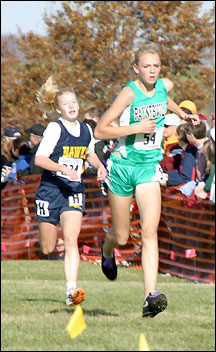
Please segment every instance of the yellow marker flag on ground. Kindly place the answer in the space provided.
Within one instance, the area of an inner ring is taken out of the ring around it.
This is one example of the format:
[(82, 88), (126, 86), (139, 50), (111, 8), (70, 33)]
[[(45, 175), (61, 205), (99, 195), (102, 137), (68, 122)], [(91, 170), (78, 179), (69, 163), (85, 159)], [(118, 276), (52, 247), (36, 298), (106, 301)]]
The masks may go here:
[(140, 334), (139, 337), (139, 351), (150, 351), (149, 345), (144, 334)]
[(75, 338), (85, 330), (86, 326), (86, 324), (84, 318), (83, 311), (80, 305), (76, 305), (76, 307), (73, 314), (72, 315), (69, 322), (66, 327), (72, 339)]

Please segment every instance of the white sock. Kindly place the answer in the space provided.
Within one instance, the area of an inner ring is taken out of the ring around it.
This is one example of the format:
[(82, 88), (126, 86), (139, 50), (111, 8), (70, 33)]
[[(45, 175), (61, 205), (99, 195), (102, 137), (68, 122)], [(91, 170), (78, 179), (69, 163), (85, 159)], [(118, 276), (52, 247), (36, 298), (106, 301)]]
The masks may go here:
[(76, 282), (74, 281), (70, 281), (66, 283), (66, 294), (67, 292), (72, 290), (73, 292), (76, 288)]

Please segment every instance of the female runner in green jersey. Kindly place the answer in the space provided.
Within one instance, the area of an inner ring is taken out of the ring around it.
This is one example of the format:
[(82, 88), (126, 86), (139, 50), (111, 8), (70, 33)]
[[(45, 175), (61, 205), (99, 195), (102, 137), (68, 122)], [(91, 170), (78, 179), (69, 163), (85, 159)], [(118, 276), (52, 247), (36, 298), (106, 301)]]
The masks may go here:
[[(130, 217), (130, 206), (134, 192), (140, 215), (142, 234), (142, 265), (144, 276), (144, 301), (142, 317), (153, 317), (167, 307), (167, 297), (156, 290), (159, 257), (158, 252), (158, 245), (157, 230), (160, 218), (161, 208), (161, 202), (160, 183), (162, 174), (158, 163), (163, 158), (161, 150), (165, 115), (167, 108), (183, 119), (191, 118), (194, 124), (200, 123), (198, 115), (188, 115), (182, 111), (180, 107), (169, 98), (168, 94), (173, 87), (173, 83), (167, 78), (159, 78), (161, 66), (160, 55), (156, 44), (141, 44), (133, 53), (133, 68), (138, 77), (135, 81), (130, 81), (122, 87), (121, 91), (111, 106), (105, 113), (98, 123), (95, 130), (95, 137), (99, 139), (110, 139), (119, 138), (119, 142), (112, 152), (108, 164), (108, 175), (106, 180), (109, 190), (109, 199), (111, 210), (113, 227), (102, 242), (102, 270), (108, 279), (113, 280), (117, 278), (117, 269), (113, 249), (119, 245), (126, 245), (129, 237)], [(119, 127), (110, 126), (115, 119), (119, 119)]]

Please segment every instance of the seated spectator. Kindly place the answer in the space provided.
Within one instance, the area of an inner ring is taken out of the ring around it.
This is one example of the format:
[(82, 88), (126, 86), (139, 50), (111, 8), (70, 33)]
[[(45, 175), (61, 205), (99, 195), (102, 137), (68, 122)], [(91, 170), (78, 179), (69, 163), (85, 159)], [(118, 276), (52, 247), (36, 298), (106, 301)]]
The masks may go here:
[(43, 134), (45, 130), (45, 127), (41, 124), (33, 124), (32, 127), (25, 129), (25, 132), (29, 134), (30, 144), (31, 142), (32, 147), (30, 150), (31, 160), (29, 166), (29, 167), (24, 170), (19, 170), (17, 174), (18, 177), (23, 176), (33, 175), (42, 174), (42, 173), (44, 169), (36, 165), (35, 164), (35, 155), (39, 146), (40, 143), (43, 137)]
[(165, 117), (164, 126), (164, 130), (163, 137), (164, 135), (163, 146), (163, 150), (162, 150), (164, 158), (160, 163), (161, 166), (165, 174), (168, 170), (178, 169), (181, 158), (182, 149), (178, 144), (178, 140), (176, 132), (177, 126), (181, 125), (180, 124), (180, 120), (178, 116), (176, 114), (172, 113), (173, 114), (167, 114)]
[(16, 138), (13, 142), (13, 153), (17, 158), (17, 160), (13, 162), (10, 173), (8, 175), (8, 180), (13, 179), (15, 180), (17, 178), (17, 174), (18, 170), (24, 170), (28, 167), (31, 160), (30, 151), (30, 149), (27, 140), (24, 139), (26, 138), (20, 137), (18, 138)]
[(214, 203), (215, 203), (215, 126), (210, 129), (210, 135), (209, 140), (207, 140), (204, 144), (204, 149), (206, 153), (207, 157), (207, 171), (209, 175), (205, 182), (199, 183), (195, 188), (194, 193), (197, 199), (203, 199), (210, 198), (208, 199)]
[(187, 124), (182, 124), (177, 127), (178, 144), (183, 150), (181, 155), (181, 159), (178, 169), (168, 170), (167, 173), (163, 173), (163, 180), (160, 182), (161, 186), (179, 186), (184, 184), (190, 181), (195, 181), (196, 171), (196, 166), (195, 161), (197, 148), (188, 143), (186, 135), (186, 126), (191, 123), (185, 123)]
[(8, 181), (8, 175), (11, 169), (12, 163), (18, 158), (13, 154), (12, 150), (13, 148), (12, 144), (15, 139), (22, 136), (21, 135), (20, 131), (15, 127), (13, 126), (9, 126), (11, 127), (6, 128), (4, 134), (2, 135), (3, 137), (3, 142), (1, 152), (1, 190), (5, 187)]

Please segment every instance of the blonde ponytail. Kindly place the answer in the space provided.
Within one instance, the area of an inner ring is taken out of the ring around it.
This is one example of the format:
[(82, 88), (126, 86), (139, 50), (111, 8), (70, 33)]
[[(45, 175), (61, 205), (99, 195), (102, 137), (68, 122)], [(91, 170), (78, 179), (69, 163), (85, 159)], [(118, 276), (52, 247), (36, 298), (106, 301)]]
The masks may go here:
[(59, 92), (59, 88), (57, 84), (55, 84), (53, 80), (53, 76), (50, 76), (37, 92), (36, 94), (36, 98), (39, 103), (41, 108), (43, 112), (43, 117), (46, 118), (47, 118), (47, 113), (54, 113), (57, 107), (56, 102), (57, 93)]

